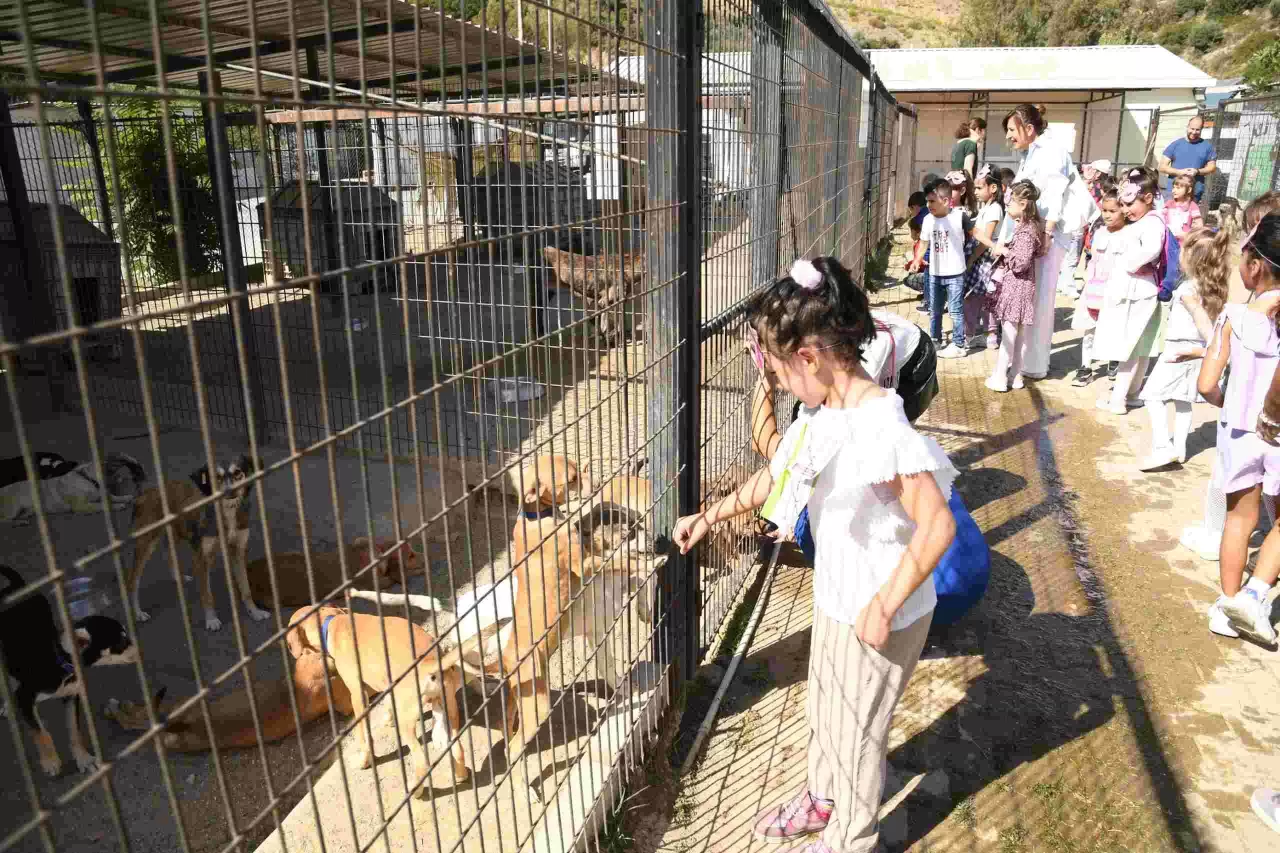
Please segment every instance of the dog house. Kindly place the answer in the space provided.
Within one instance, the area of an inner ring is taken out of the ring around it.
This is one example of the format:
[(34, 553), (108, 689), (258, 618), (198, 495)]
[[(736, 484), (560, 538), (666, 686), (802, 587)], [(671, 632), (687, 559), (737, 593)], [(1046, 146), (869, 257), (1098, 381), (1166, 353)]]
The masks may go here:
[[(120, 317), (122, 312), (123, 278), (119, 245), (70, 205), (62, 204), (58, 206), (65, 251), (60, 254), (67, 265), (80, 323), (86, 325)], [(69, 318), (60, 280), (59, 255), (55, 242), (49, 208), (47, 204), (33, 204), (30, 208), (32, 227), (39, 248), (43, 284), (48, 289), (58, 328), (66, 328)], [(21, 279), (22, 262), (19, 253), (19, 245), (9, 205), (0, 205), (0, 274), (13, 279)]]
[[(381, 188), (362, 183), (349, 183), (326, 187), (315, 181), (308, 181), (305, 201), (309, 207), (310, 249), (319, 272), (360, 266), (399, 255), (401, 242), (399, 205)], [(270, 241), (269, 266), (272, 276), (287, 278), (302, 276), (306, 271), (307, 222), (304, 216), (304, 195), (302, 182), (295, 180), (283, 185), (270, 199), (273, 230)], [(396, 285), (394, 264), (351, 273), (352, 289), (362, 293), (393, 291)], [(321, 292), (341, 293), (341, 281), (335, 276), (321, 282)], [(264, 247), (268, 245), (265, 229), (264, 201), (258, 204), (258, 221)], [(341, 258), (345, 248), (346, 264)]]

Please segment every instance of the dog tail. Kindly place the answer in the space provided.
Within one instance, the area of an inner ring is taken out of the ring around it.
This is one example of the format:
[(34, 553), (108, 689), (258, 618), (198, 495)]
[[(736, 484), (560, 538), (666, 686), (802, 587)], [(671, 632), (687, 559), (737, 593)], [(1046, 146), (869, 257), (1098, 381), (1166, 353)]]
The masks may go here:
[(26, 585), (26, 583), (22, 576), (15, 570), (9, 566), (0, 564), (0, 574), (9, 582), (9, 586), (0, 593), (0, 599), (6, 598)]
[(350, 597), (376, 602), (380, 600), (383, 605), (401, 605), (405, 604), (423, 610), (439, 612), (447, 612), (447, 606), (439, 600), (427, 595), (399, 594), (365, 590), (353, 590), (350, 591)]

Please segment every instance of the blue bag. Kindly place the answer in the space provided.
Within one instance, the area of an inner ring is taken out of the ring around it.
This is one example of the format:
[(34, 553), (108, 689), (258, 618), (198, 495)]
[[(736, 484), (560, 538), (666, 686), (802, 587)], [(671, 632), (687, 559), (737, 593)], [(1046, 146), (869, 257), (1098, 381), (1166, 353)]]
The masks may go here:
[[(938, 602), (933, 617), (933, 625), (950, 625), (957, 621), (983, 597), (988, 585), (990, 573), (990, 552), (982, 532), (966, 508), (957, 490), (953, 489), (949, 504), (955, 518), (956, 530), (954, 539), (932, 573)], [(806, 507), (798, 518), (794, 531), (794, 538), (811, 566), (815, 561), (816, 551)]]

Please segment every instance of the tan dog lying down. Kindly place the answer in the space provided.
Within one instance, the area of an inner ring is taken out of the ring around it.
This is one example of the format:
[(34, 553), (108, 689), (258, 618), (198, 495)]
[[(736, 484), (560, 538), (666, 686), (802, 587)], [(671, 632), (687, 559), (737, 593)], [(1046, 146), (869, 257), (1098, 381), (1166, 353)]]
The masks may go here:
[[(425, 504), (420, 508), (415, 500), (401, 506), (401, 532), (413, 542), (419, 541), (416, 531), (425, 524), (425, 559), (449, 559), (477, 564), (487, 562), (506, 551), (514, 511), (506, 500), (493, 500), (494, 493), (515, 500), (521, 511), (534, 515), (549, 514), (577, 497), (583, 484), (576, 464), (566, 456), (542, 454), (521, 465), (509, 462), (491, 463), (467, 457), (437, 456), (424, 459), (424, 470), (441, 483), (439, 493), (424, 496)], [(451, 506), (447, 513), (437, 519), (445, 505)]]
[[(310, 572), (314, 575), (316, 599), (312, 598), (305, 555), (297, 552), (274, 553), (274, 565), (281, 605), (295, 607), (308, 605), (327, 599), (342, 583), (342, 569), (339, 551), (321, 552), (312, 551)], [(372, 550), (367, 537), (359, 537), (346, 547), (346, 570), (350, 578), (383, 554), (387, 555), (381, 562), (354, 580), (354, 587), (362, 589), (382, 589), (400, 582), (402, 567), (405, 577), (421, 573), (423, 561), (407, 542), (395, 550), (393, 540), (377, 540)], [(265, 557), (250, 562), (247, 567), (250, 588), (255, 599), (269, 605), (273, 600), (269, 567)]]
[[(401, 742), (406, 743), (416, 763), (412, 777), (416, 786), (428, 775), (428, 759), (417, 737), (417, 724), (425, 708), (432, 711), (432, 742), (440, 749), (451, 749), (455, 778), (460, 781), (469, 777), (460, 740), (450, 745), (450, 733), (460, 731), (461, 721), (456, 697), (462, 681), (457, 651), (441, 656), (430, 633), (402, 618), (357, 614), (335, 607), (303, 608), (291, 618), (287, 641), (291, 652), (299, 657), (307, 650), (319, 651), (330, 659), (350, 694), (354, 713), (362, 714), (367, 706), (367, 697), (391, 690)], [(362, 724), (357, 727), (361, 746), (357, 756), (358, 767), (369, 768), (374, 760), (368, 729)], [(417, 791), (425, 797), (425, 787)]]
[[(469, 601), (459, 598), (458, 627), (464, 640), (487, 629), (494, 621), (511, 621), (488, 639), (502, 645), (500, 666), (484, 665), (489, 674), (499, 671), (506, 675), (509, 689), (519, 709), (518, 729), (513, 728), (507, 756), (510, 766), (523, 753), (551, 712), (547, 677), (549, 657), (571, 631), (591, 639), (599, 663), (613, 658), (609, 631), (648, 573), (664, 564), (666, 557), (644, 562), (618, 555), (607, 564), (584, 548), (577, 528), (552, 518), (520, 519), (513, 530), (511, 547), (515, 587), (509, 606), (498, 600), (473, 612), (481, 587), (472, 593)], [(442, 610), (441, 602), (430, 597), (359, 591), (352, 596), (390, 604), (405, 603), (431, 610)], [(636, 597), (638, 616), (647, 624), (652, 620), (643, 592)], [(507, 584), (489, 588), (489, 594), (496, 599)], [(625, 662), (614, 658), (615, 670)], [(532, 795), (539, 800), (539, 793), (529, 785)]]
[[(351, 696), (340, 678), (330, 679), (328, 692), (324, 682), (328, 673), (335, 672), (317, 651), (305, 651), (295, 664), (292, 676), (270, 682), (254, 682), (254, 692), (264, 743), (280, 741), (297, 730), (289, 693), (292, 689), (303, 726), (327, 714), (332, 696), (334, 710), (345, 717), (352, 714)], [(237, 689), (209, 703), (209, 710), (217, 746), (221, 749), (256, 747), (258, 739), (248, 698), (243, 689)], [(196, 704), (179, 715), (168, 718), (162, 740), (167, 749), (182, 752), (206, 751), (210, 749), (208, 732), (200, 706)], [(145, 730), (151, 728), (144, 705), (121, 701), (112, 698), (102, 713), (128, 730)], [(161, 701), (165, 692), (162, 688), (156, 697), (157, 711), (168, 715), (180, 700)]]

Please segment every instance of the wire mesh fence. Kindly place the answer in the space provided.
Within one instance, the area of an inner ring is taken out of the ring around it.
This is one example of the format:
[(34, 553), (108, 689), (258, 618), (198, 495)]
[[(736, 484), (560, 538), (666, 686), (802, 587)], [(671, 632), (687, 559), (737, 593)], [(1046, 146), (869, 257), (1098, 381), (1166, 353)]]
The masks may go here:
[[(598, 839), (604, 812), (651, 749), (657, 719), (715, 639), (752, 572), (757, 546), (750, 518), (724, 530), (688, 557), (667, 554), (674, 518), (736, 489), (756, 466), (747, 420), (755, 373), (739, 342), (747, 298), (798, 256), (834, 252), (858, 271), (903, 204), (904, 114), (819, 2), (740, 0), (462, 4), (467, 22), (423, 5), (296, 0), (157, 0), (142, 8), (27, 0), (0, 12), (0, 189), (6, 461), (0, 464), (0, 522), (6, 529), (3, 651), (9, 735), (0, 751), (12, 773), (0, 850), (562, 849)], [(66, 724), (45, 725), (50, 694), (64, 699)], [(63, 774), (64, 743), (83, 776)]]
[(1206, 209), (1218, 208), (1226, 199), (1234, 199), (1239, 206), (1244, 206), (1266, 192), (1280, 190), (1280, 95), (1266, 97), (1237, 99), (1221, 102), (1216, 110), (1206, 112), (1204, 116), (1212, 125), (1205, 130), (1205, 136), (1212, 142), (1217, 158), (1217, 171), (1207, 177), (1204, 197)]

